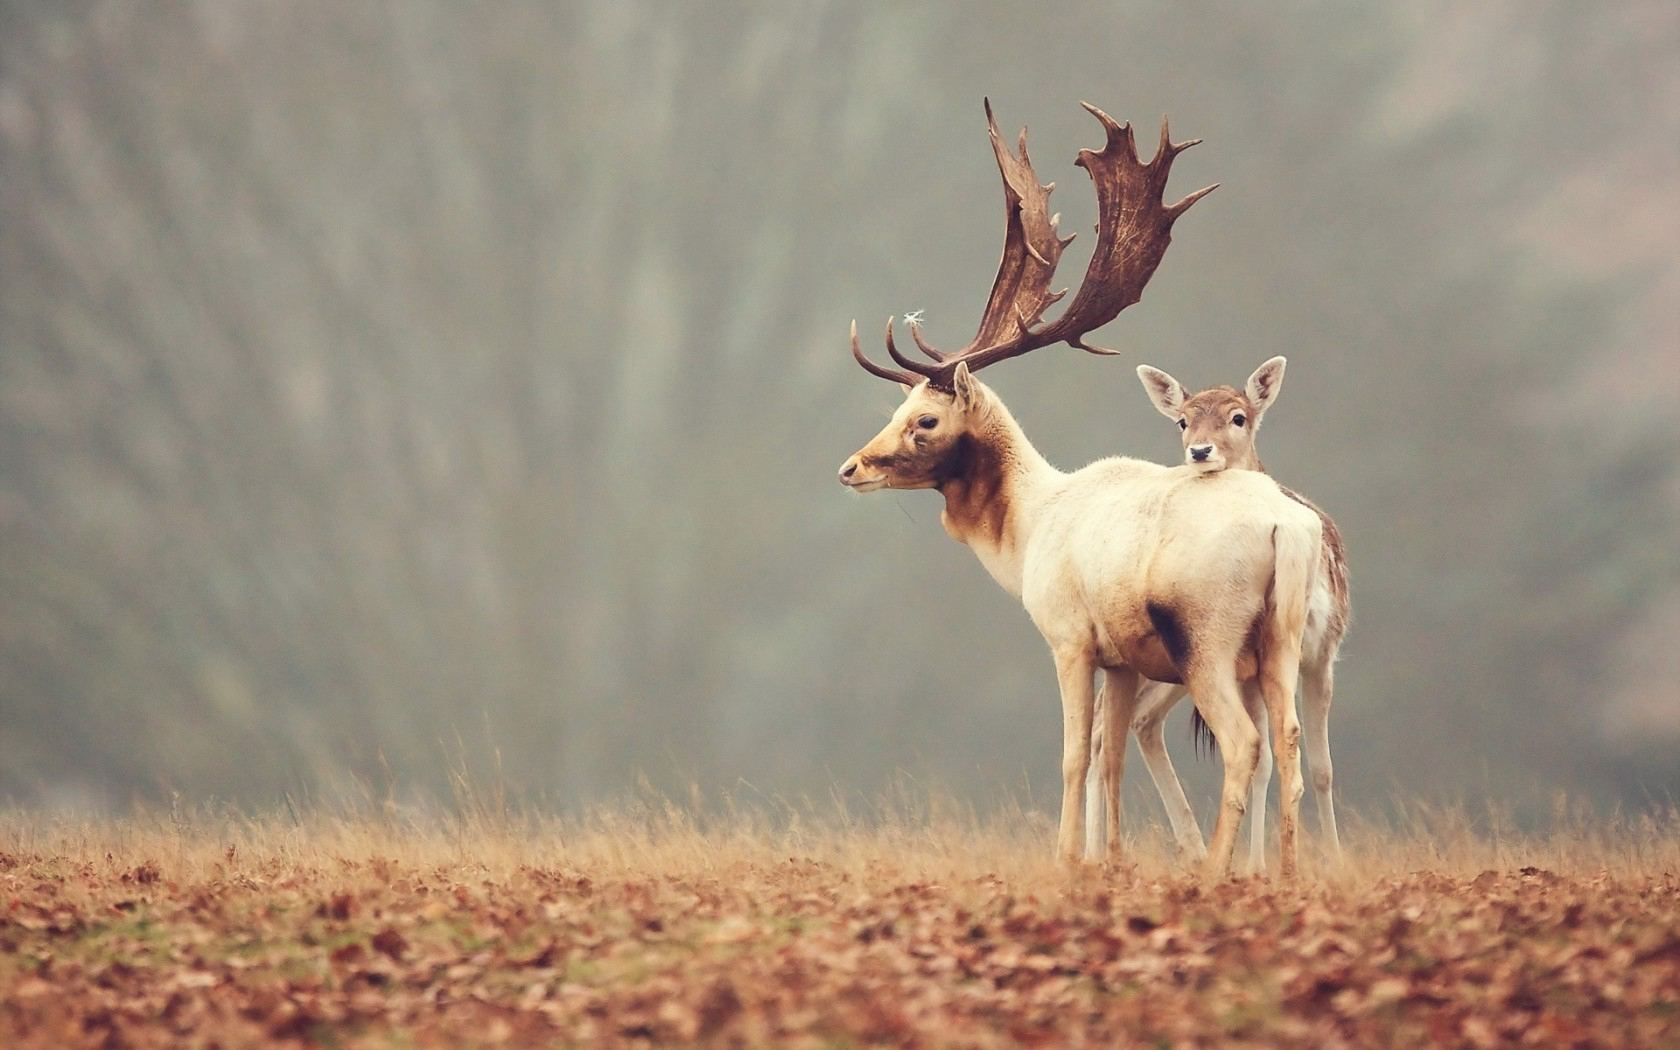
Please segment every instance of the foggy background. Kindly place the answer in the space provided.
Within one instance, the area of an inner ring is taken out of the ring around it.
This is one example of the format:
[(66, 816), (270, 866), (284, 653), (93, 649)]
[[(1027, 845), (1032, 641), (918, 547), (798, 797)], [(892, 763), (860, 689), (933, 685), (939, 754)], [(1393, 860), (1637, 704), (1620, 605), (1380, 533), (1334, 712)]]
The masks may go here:
[[(872, 794), (904, 776), (985, 807), (1007, 795), (1054, 807), (1060, 710), (1048, 652), (1023, 612), (940, 527), (937, 494), (847, 495), (832, 476), (900, 399), (848, 358), (846, 328), (921, 308), (934, 343), (963, 344), (977, 323), (1002, 241), (1002, 199), (980, 103), (989, 94), (1007, 134), (1029, 123), (1034, 160), (1075, 240), (1057, 284), (1077, 284), (1090, 250), (1094, 200), (1074, 154), (1102, 139), (1081, 98), (1154, 135), (1161, 113), (1202, 145), (1179, 160), (1169, 196), (1224, 183), (1186, 217), (1142, 302), (1092, 338), (1129, 353), (1116, 361), (1052, 347), (985, 373), (1042, 451), (1064, 469), (1116, 451), (1175, 462), (1179, 436), (1145, 399), (1132, 368), (1148, 361), (1195, 387), (1240, 381), (1274, 353), (1291, 365), (1260, 442), (1270, 470), (1335, 515), (1350, 547), (1355, 613), (1331, 718), (1340, 796), (1356, 810), (1403, 798), (1543, 800), (1552, 791), (1635, 809), (1674, 800), (1680, 780), (1680, 9), (1671, 3), (954, 5), (201, 1), (0, 5), (0, 798), (42, 805), (113, 806), (180, 793), (259, 806), (362, 784), (416, 798), (446, 793), (452, 767), (557, 810), (653, 786), (784, 795)], [(1204, 813), (1215, 765), (1190, 759), (1186, 704), (1168, 734)], [(1134, 751), (1127, 781), (1150, 796)]]

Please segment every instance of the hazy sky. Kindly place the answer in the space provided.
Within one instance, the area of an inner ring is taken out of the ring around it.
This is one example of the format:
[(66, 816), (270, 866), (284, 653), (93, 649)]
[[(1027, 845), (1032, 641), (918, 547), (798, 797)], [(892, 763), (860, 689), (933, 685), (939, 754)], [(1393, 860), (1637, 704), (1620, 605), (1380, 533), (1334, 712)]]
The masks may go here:
[[(176, 791), (266, 805), (283, 792), (333, 794), (353, 780), (405, 793), (446, 793), (449, 769), (502, 780), (556, 808), (626, 791), (640, 775), (662, 789), (873, 794), (904, 773), (984, 806), (1006, 794), (1046, 799), (1058, 773), (1059, 704), (1045, 646), (1014, 601), (938, 525), (939, 498), (926, 492), (849, 499), (832, 472), (899, 399), (850, 361), (849, 323), (874, 336), (887, 314), (924, 310), (930, 340), (959, 345), (985, 300), (1002, 230), (980, 99), (989, 95), (1007, 132), (1030, 123), (1033, 154), (1066, 230), (1087, 232), (1095, 214), (1087, 177), (1071, 163), (1101, 130), (1078, 106), (1087, 99), (1147, 130), (1170, 112), (1176, 135), (1206, 142), (1179, 159), (1172, 192), (1223, 187), (1186, 216), (1143, 302), (1093, 338), (1128, 355), (1113, 361), (1052, 348), (986, 372), (1042, 451), (1065, 468), (1115, 451), (1171, 460), (1177, 433), (1147, 403), (1132, 367), (1148, 362), (1195, 386), (1240, 382), (1261, 360), (1290, 357), (1288, 379), (1261, 438), (1270, 470), (1326, 507), (1346, 533), (1355, 589), (1332, 729), (1340, 792), (1355, 809), (1398, 798), (1544, 801), (1556, 789), (1596, 802), (1669, 802), (1680, 787), (1680, 10), (1671, 5), (396, 4), (219, 1), (0, 7), (0, 794), (24, 801), (117, 804)], [(1083, 232), (1063, 260), (1063, 282), (1082, 274), (1092, 237)], [(1197, 805), (1209, 805), (1211, 768), (1189, 775)], [(1187, 710), (1168, 729), (1189, 768)]]

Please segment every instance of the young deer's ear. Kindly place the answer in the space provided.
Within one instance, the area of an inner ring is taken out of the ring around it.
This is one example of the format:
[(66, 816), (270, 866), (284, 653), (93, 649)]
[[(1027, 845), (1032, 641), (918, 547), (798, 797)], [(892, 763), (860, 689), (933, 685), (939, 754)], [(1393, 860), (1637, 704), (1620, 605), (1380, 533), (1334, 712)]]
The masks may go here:
[(952, 380), (953, 390), (957, 404), (964, 409), (974, 408), (979, 402), (978, 382), (972, 377), (966, 362), (958, 364), (953, 374)]
[(1257, 420), (1276, 399), (1281, 388), (1286, 365), (1286, 357), (1278, 356), (1264, 362), (1247, 380), (1245, 392), (1253, 408)]
[(1176, 422), (1181, 416), (1183, 404), (1188, 395), (1182, 384), (1169, 374), (1147, 365), (1139, 365), (1137, 373), (1148, 396), (1157, 409), (1166, 417)]

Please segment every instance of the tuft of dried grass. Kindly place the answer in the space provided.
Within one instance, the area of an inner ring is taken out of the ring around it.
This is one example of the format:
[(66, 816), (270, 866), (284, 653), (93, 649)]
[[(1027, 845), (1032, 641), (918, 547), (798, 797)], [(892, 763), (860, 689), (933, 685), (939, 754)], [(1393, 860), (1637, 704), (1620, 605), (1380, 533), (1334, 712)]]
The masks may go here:
[[(265, 813), (185, 807), (177, 800), (167, 811), (141, 809), (125, 817), (74, 817), (19, 810), (0, 812), (0, 852), (96, 860), (115, 865), (163, 864), (181, 878), (227, 870), (229, 862), (315, 867), (380, 858), (413, 867), (467, 867), (498, 875), (530, 868), (563, 868), (616, 876), (655, 873), (692, 875), (807, 861), (864, 878), (958, 881), (982, 878), (1033, 887), (1107, 869), (1146, 879), (1186, 877), (1195, 866), (1180, 856), (1163, 826), (1147, 822), (1131, 834), (1113, 861), (1071, 870), (1051, 859), (1055, 817), (1011, 801), (984, 815), (951, 799), (900, 792), (859, 814), (836, 800), (823, 803), (728, 799), (679, 801), (650, 794), (565, 817), (518, 809), (499, 799), (495, 806), (287, 808)], [(1569, 875), (1651, 876), (1680, 871), (1680, 807), (1606, 816), (1559, 801), (1547, 827), (1525, 830), (1497, 807), (1478, 814), (1462, 806), (1409, 804), (1385, 818), (1343, 817), (1343, 857), (1332, 860), (1308, 834), (1302, 858), (1305, 884), (1350, 889), (1421, 870), (1454, 877), (1534, 867)], [(1245, 873), (1246, 835), (1238, 846), (1237, 873)]]

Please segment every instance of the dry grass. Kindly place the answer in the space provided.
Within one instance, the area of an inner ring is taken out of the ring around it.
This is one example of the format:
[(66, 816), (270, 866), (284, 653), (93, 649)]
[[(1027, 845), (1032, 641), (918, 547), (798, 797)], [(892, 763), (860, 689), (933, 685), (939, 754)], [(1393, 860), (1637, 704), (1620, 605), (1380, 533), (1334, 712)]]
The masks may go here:
[[(903, 878), (969, 879), (986, 876), (1024, 885), (1070, 877), (1051, 857), (1055, 816), (1010, 802), (984, 817), (960, 803), (901, 792), (856, 815), (841, 804), (642, 799), (598, 808), (574, 819), (518, 812), (500, 799), (464, 790), (453, 806), (419, 811), (392, 803), (247, 814), (232, 810), (139, 810), (127, 818), (84, 819), (0, 810), (0, 851), (73, 857), (110, 856), (112, 862), (166, 861), (182, 877), (200, 877), (224, 869), (228, 849), (245, 860), (317, 865), (378, 856), (416, 866), (468, 864), (499, 875), (534, 866), (581, 868), (618, 877), (652, 873), (698, 874), (800, 858), (852, 874), (887, 873)], [(1345, 858), (1336, 864), (1316, 849), (1309, 805), (1304, 857), (1307, 885), (1351, 887), (1418, 870), (1457, 877), (1534, 866), (1564, 874), (1638, 877), (1680, 871), (1680, 808), (1609, 817), (1559, 799), (1542, 831), (1524, 831), (1509, 814), (1494, 807), (1476, 815), (1461, 807), (1414, 805), (1380, 822), (1342, 814)], [(1147, 822), (1127, 838), (1120, 867), (1135, 877), (1168, 878), (1189, 874), (1163, 827)], [(1247, 832), (1239, 837), (1238, 867), (1246, 850)]]
[(1499, 818), (1420, 808), (1393, 825), (1347, 828), (1348, 859), (1333, 866), (1315, 853), (1299, 886), (1246, 877), (1209, 884), (1191, 877), (1158, 830), (1141, 833), (1118, 865), (1069, 872), (1050, 861), (1051, 821), (1015, 807), (983, 819), (952, 805), (903, 801), (855, 819), (837, 807), (724, 807), (709, 817), (670, 802), (640, 802), (569, 820), (510, 814), (501, 803), (472, 799), (453, 817), (400, 816), (392, 806), (366, 813), (247, 816), (170, 811), (117, 820), (63, 820), (16, 812), (0, 816), (0, 1041), (14, 1045), (241, 1043), (282, 1038), (337, 1045), (592, 1044), (605, 1042), (998, 1045), (1038, 1042), (1366, 1045), (1396, 1042), (1650, 1044), (1680, 1038), (1680, 814), (1599, 821), (1561, 806), (1551, 831), (1517, 835)]

